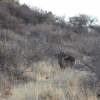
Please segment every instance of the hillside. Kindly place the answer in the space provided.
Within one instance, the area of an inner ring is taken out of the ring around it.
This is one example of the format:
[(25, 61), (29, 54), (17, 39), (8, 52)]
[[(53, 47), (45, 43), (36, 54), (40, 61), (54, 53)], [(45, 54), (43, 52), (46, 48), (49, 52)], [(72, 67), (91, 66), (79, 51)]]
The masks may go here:
[[(50, 12), (44, 11), (35, 7), (31, 8), (26, 5), (21, 5), (18, 1), (12, 0), (0, 0), (0, 98), (4, 98), (10, 100), (67, 100), (98, 100), (99, 96), (97, 91), (99, 91), (98, 88), (100, 77), (100, 26), (96, 24), (97, 19), (87, 15), (81, 14), (76, 16), (70, 17), (68, 23), (63, 16), (57, 16)], [(65, 70), (61, 70), (58, 62), (59, 54), (60, 54), (59, 47), (61, 47), (63, 51), (75, 58), (75, 65), (71, 68), (66, 68)]]

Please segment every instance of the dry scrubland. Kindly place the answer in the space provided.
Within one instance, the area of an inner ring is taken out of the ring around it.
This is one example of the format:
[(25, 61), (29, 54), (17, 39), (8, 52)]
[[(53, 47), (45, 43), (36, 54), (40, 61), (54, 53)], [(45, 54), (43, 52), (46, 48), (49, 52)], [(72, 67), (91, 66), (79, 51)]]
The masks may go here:
[[(30, 9), (27, 5), (20, 5), (19, 1), (13, 0), (0, 0), (0, 100), (100, 100), (100, 89), (99, 85), (100, 79), (100, 26), (96, 24), (96, 19), (86, 15), (82, 14), (74, 17), (70, 17), (68, 22), (64, 21), (64, 17), (59, 17), (49, 12), (44, 11), (35, 7)], [(66, 68), (65, 70), (61, 70), (58, 63), (59, 47), (60, 46), (68, 53), (76, 59), (76, 64), (71, 68)]]
[[(38, 62), (36, 65), (36, 67), (40, 67), (39, 68), (35, 75), (33, 74), (36, 72), (29, 72), (24, 75), (29, 76), (32, 78), (29, 82), (22, 84), (24, 83), (21, 83), (16, 85), (10, 86), (8, 83), (7, 85), (12, 88), (10, 90), (9, 88), (9, 99), (6, 100), (9, 100), (43, 100), (97, 100), (96, 93), (95, 94), (96, 87), (95, 85), (97, 80), (95, 76), (95, 74), (89, 72), (76, 70), (68, 68), (68, 69), (64, 71), (59, 70), (58, 71), (52, 68), (55, 66), (57, 69), (60, 67), (56, 64), (52, 66), (50, 63), (50, 61)], [(7, 87), (0, 93), (5, 93), (8, 87)], [(7, 96), (3, 97), (6, 98), (7, 98)], [(12, 94), (10, 94), (11, 91)], [(47, 68), (48, 66), (48, 70)]]

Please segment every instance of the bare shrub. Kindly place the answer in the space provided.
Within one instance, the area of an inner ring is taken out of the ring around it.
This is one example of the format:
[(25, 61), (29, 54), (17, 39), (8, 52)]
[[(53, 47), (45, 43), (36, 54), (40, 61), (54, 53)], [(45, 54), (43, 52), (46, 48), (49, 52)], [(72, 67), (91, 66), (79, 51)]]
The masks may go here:
[[(2, 30), (0, 34), (0, 40), (1, 38), (0, 45), (0, 62), (1, 66), (0, 66), (3, 71), (5, 71), (12, 80), (16, 77), (17, 80), (19, 78), (20, 80), (22, 73), (27, 69), (25, 68), (29, 67), (29, 63), (31, 63), (27, 61), (29, 61), (29, 58), (27, 58), (28, 54), (27, 49), (24, 49), (28, 47), (24, 44), (28, 42), (26, 41), (21, 37), (17, 35), (13, 34), (14, 33), (8, 30)], [(12, 77), (13, 75), (13, 79)]]
[(99, 56), (100, 54), (99, 48), (100, 50), (100, 41), (99, 43), (100, 38), (99, 35), (93, 36), (95, 35), (88, 37), (85, 36), (85, 38), (83, 34), (83, 38), (82, 36), (80, 41), (77, 41), (77, 45), (75, 46), (79, 47), (75, 49), (80, 53), (81, 53), (81, 56), (82, 54), (84, 58), (85, 55), (85, 61), (83, 58), (82, 57), (81, 62), (82, 60), (83, 59), (83, 62), (81, 63), (87, 64), (87, 67), (90, 67), (90, 70), (97, 74), (98, 78), (100, 77), (99, 72), (100, 68), (99, 70), (100, 62), (99, 64), (100, 60), (99, 58), (100, 58)]
[(8, 84), (6, 85), (4, 85), (1, 89), (1, 97), (3, 98), (7, 98), (12, 95), (11, 88), (12, 87)]

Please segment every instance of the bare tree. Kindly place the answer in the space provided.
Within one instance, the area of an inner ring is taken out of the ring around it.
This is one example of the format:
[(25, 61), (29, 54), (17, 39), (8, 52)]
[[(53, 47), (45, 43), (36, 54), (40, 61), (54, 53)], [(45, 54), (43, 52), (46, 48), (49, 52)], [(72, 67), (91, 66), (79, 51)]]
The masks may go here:
[(74, 32), (79, 33), (84, 33), (88, 32), (88, 27), (97, 23), (98, 21), (98, 19), (87, 15), (81, 14), (80, 15), (72, 17), (69, 18), (69, 24), (74, 28)]
[(58, 56), (58, 62), (60, 66), (61, 70), (66, 68), (67, 67), (72, 67), (75, 63), (75, 58), (73, 57), (69, 54), (67, 54), (59, 47), (60, 54)]

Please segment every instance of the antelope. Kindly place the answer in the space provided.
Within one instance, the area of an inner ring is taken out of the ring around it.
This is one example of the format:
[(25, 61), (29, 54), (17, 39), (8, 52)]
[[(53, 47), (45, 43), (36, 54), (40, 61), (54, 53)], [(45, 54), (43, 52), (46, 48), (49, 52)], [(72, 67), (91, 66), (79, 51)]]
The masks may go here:
[(75, 63), (75, 58), (70, 55), (71, 54), (67, 54), (62, 50), (61, 49), (59, 46), (60, 55), (59, 53), (58, 58), (58, 63), (60, 66), (61, 70), (67, 68), (68, 67), (72, 67)]

